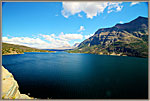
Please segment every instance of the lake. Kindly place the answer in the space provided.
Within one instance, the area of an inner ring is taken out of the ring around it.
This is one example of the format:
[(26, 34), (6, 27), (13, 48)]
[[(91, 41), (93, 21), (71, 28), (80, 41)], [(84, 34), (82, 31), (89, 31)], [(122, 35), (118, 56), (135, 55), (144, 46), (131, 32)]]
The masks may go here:
[(20, 92), (26, 94), (30, 93), (29, 96), (37, 98), (46, 99), (48, 98), (53, 99), (147, 99), (148, 97), (148, 58), (142, 58), (122, 56), (115, 56), (99, 55), (89, 54), (75, 53), (59, 52), (53, 53), (49, 53), (27, 52), (29, 53), (14, 55), (6, 55), (2, 56), (2, 65), (12, 73), (19, 84), (19, 88)]

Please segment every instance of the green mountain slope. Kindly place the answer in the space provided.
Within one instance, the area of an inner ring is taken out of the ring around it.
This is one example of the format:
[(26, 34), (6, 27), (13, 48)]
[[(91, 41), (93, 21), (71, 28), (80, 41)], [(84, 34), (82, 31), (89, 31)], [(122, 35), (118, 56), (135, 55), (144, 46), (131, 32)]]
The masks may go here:
[(34, 48), (26, 47), (28, 46), (18, 45), (6, 43), (2, 43), (2, 55), (15, 54), (23, 54), (25, 52), (51, 52), (53, 51), (43, 50)]
[(148, 18), (142, 17), (141, 16), (128, 23), (122, 24), (117, 24), (114, 26), (110, 28), (103, 28), (96, 31), (94, 35), (80, 43), (78, 47), (74, 50), (70, 51), (67, 52), (87, 53), (97, 54), (116, 55), (123, 55), (141, 57), (147, 57), (148, 55)]

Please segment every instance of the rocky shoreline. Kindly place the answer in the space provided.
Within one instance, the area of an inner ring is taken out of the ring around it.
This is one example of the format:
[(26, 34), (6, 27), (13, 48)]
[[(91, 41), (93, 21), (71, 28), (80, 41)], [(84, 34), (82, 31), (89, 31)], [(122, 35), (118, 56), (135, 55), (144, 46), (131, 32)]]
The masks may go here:
[(4, 55), (14, 55), (21, 54), (25, 54), (23, 53), (8, 53), (6, 54), (1, 54)]
[[(23, 53), (8, 53), (6, 54), (1, 54), (4, 55), (14, 55), (21, 54), (25, 54)], [(43, 52), (46, 53), (52, 53), (50, 52)], [(33, 52), (37, 52), (37, 51), (33, 51)], [(40, 52), (38, 51), (40, 53), (42, 52)], [(55, 52), (55, 51), (54, 50), (54, 52)]]
[(2, 75), (2, 80), (1, 78), (2, 82), (2, 93), (1, 91), (2, 96), (1, 94), (2, 99), (35, 99), (33, 97), (29, 97), (29, 96), (25, 94), (21, 94), (19, 90), (19, 87), (17, 82), (14, 78), (12, 74), (6, 69), (2, 66), (1, 67), (2, 73), (1, 71)]
[[(96, 55), (106, 55), (119, 56), (129, 56), (122, 53), (120, 53), (116, 54), (118, 53), (113, 53), (105, 54), (102, 52), (100, 52)], [(95, 53), (82, 52), (76, 52), (66, 51), (69, 53), (79, 53), (92, 54), (97, 54)]]

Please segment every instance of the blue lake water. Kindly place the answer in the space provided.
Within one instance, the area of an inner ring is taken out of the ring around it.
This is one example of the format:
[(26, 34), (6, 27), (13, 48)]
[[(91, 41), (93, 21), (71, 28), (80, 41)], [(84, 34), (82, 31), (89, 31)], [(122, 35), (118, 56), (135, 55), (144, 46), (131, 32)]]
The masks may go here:
[(2, 56), (2, 65), (6, 68), (13, 74), (19, 85), (20, 92), (26, 94), (30, 93), (31, 98), (32, 97), (45, 99), (49, 98), (54, 99), (113, 99), (148, 99), (148, 59), (146, 58), (128, 57), (118, 56), (96, 55), (92, 54), (70, 53), (63, 52), (49, 53), (41, 53), (31, 52), (33, 53), (27, 52), (29, 53), (14, 55), (8, 55)]

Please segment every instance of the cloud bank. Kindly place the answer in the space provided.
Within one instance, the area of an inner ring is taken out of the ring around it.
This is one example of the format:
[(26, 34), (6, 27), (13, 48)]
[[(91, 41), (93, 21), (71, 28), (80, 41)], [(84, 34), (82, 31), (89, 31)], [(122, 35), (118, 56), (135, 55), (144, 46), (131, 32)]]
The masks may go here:
[(66, 18), (67, 18), (72, 15), (74, 15), (78, 13), (78, 16), (81, 17), (79, 13), (82, 12), (86, 13), (86, 17), (91, 19), (95, 16), (96, 16), (101, 13), (103, 13), (106, 8), (108, 8), (108, 13), (115, 11), (122, 11), (120, 10), (124, 7), (120, 4), (123, 2), (62, 2), (63, 8), (62, 12), (61, 10), (63, 16)]
[(44, 41), (39, 38), (35, 38), (23, 37), (14, 37), (10, 38), (6, 37), (2, 37), (2, 41), (8, 43), (10, 43), (14, 44), (23, 45), (36, 48), (45, 48), (49, 47), (49, 44), (48, 43)]
[(83, 39), (83, 35), (79, 34), (75, 34), (71, 33), (65, 34), (62, 32), (57, 36), (54, 34), (50, 34), (44, 35), (46, 34), (40, 34), (37, 36), (33, 38), (27, 37), (12, 37), (10, 38), (6, 37), (2, 37), (2, 40), (3, 42), (15, 44), (28, 46), (31, 47), (43, 49), (55, 48), (64, 47), (70, 47), (70, 43), (68, 42), (72, 41), (81, 40)]

